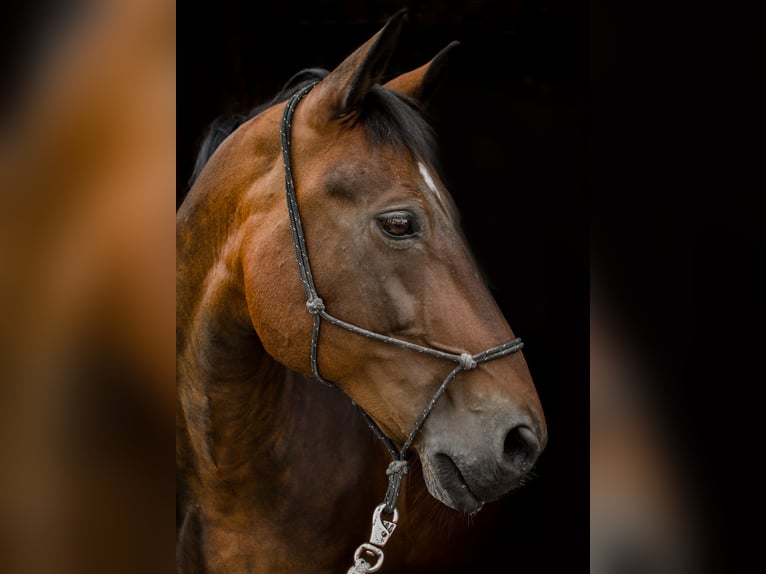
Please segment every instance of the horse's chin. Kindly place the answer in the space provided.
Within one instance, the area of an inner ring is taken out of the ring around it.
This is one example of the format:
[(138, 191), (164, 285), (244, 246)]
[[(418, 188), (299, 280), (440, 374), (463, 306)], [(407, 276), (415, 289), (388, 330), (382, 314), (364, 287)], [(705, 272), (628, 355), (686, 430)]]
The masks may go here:
[(473, 493), (456, 464), (448, 456), (441, 454), (422, 457), (422, 469), (427, 490), (433, 497), (451, 509), (467, 514), (475, 514), (483, 507), (484, 502)]

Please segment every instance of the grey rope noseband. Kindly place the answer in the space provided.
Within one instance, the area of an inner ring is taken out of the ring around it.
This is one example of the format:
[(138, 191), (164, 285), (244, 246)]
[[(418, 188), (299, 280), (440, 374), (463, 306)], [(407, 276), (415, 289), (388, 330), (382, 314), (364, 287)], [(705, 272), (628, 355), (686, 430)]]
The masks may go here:
[(317, 358), (318, 354), (320, 328), (322, 319), (335, 326), (367, 338), (456, 363), (456, 367), (449, 373), (421, 413), (400, 450), (363, 408), (357, 405), (368, 426), (394, 457), (386, 472), (390, 480), (385, 497), (383, 512), (390, 515), (395, 513), (403, 477), (408, 471), (407, 459), (411, 445), (437, 402), (452, 381), (461, 372), (476, 368), (479, 364), (500, 358), (516, 352), (523, 348), (523, 342), (517, 338), (473, 355), (467, 352), (455, 354), (424, 346), (374, 332), (342, 320), (328, 313), (323, 300), (319, 297), (311, 271), (304, 233), (297, 202), (291, 166), (291, 135), (293, 115), (299, 102), (315, 86), (316, 82), (305, 87), (290, 98), (283, 113), (280, 131), (282, 153), (284, 165), (286, 197), (292, 235), (299, 270), (306, 297), (306, 308), (313, 317), (313, 324), (310, 355), (311, 368), (315, 379), (338, 390), (336, 385), (322, 377), (319, 371)]

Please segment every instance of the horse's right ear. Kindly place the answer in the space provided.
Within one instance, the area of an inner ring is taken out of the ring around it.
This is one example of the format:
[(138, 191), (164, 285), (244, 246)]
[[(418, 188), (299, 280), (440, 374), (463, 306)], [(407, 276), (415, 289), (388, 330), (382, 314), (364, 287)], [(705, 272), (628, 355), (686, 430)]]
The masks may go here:
[(385, 87), (391, 90), (410, 97), (416, 100), (421, 104), (427, 103), (444, 77), (448, 62), (454, 55), (460, 43), (454, 40), (439, 52), (431, 61), (409, 72), (402, 74), (386, 83)]
[(337, 67), (324, 78), (311, 95), (313, 112), (326, 119), (338, 118), (352, 114), (359, 109), (364, 98), (374, 84), (379, 83), (385, 73), (387, 65), (396, 46), (406, 14), (406, 9), (402, 9), (389, 18), (384, 27), (349, 56)]

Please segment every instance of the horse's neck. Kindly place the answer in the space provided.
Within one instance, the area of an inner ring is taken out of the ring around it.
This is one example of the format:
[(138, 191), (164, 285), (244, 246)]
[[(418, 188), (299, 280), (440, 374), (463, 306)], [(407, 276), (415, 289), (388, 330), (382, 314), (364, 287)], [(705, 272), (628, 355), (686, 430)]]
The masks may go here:
[[(206, 548), (204, 562), (209, 572), (244, 573), (310, 569), (317, 572), (338, 572), (339, 564), (350, 566), (354, 548), (368, 539), (372, 509), (381, 502), (386, 488), (385, 468), (390, 459), (346, 395), (280, 366), (263, 351), (257, 338), (238, 341), (209, 340), (216, 350), (206, 350), (197, 355), (206, 367), (196, 374), (205, 379), (205, 425), (188, 431), (192, 441), (205, 436), (207, 453), (197, 452), (196, 472), (192, 478), (191, 505), (199, 532), (206, 532), (198, 546)], [(418, 559), (437, 562), (418, 540), (442, 540), (455, 516), (435, 502), (426, 492), (418, 471), (408, 478), (402, 498), (401, 540), (387, 551), (387, 562), (395, 565)]]
[[(369, 451), (371, 442), (349, 400), (339, 393), (289, 370), (276, 362), (263, 348), (254, 330), (243, 323), (235, 305), (225, 306), (214, 301), (200, 303), (189, 326), (192, 333), (186, 335), (186, 346), (180, 350), (179, 373), (181, 408), (196, 460), (195, 465), (203, 481), (225, 480), (227, 484), (256, 482), (265, 486), (284, 480), (285, 473), (316, 458), (327, 457), (337, 447), (342, 450)], [(221, 297), (236, 301), (235, 293), (222, 293)]]
[[(206, 531), (205, 544), (217, 558), (206, 557), (204, 561), (220, 560), (220, 567), (230, 572), (251, 571), (239, 563), (255, 555), (264, 567), (268, 556), (272, 566), (291, 563), (295, 555), (311, 548), (339, 546), (338, 554), (347, 552), (348, 541), (337, 534), (339, 525), (357, 524), (352, 533), (361, 542), (369, 528), (369, 513), (385, 490), (386, 455), (346, 396), (280, 366), (263, 349), (255, 333), (202, 309), (195, 314), (195, 336), (187, 336), (179, 365), (182, 436), (179, 455), (188, 492), (186, 503)], [(293, 546), (304, 540), (305, 548)]]

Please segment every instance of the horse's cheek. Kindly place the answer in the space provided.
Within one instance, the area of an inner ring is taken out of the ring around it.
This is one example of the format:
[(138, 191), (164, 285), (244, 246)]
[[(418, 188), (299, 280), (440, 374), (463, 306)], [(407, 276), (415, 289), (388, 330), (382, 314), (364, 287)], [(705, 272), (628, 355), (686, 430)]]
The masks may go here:
[(274, 257), (272, 253), (267, 259), (268, 249), (261, 248), (250, 252), (245, 256), (244, 265), (245, 275), (244, 279), (247, 308), (252, 324), (266, 351), (281, 364), (305, 374), (310, 374), (307, 350), (310, 344), (311, 318), (305, 307), (303, 293), (296, 273), (295, 284), (284, 280), (292, 274), (287, 273), (286, 257)]

